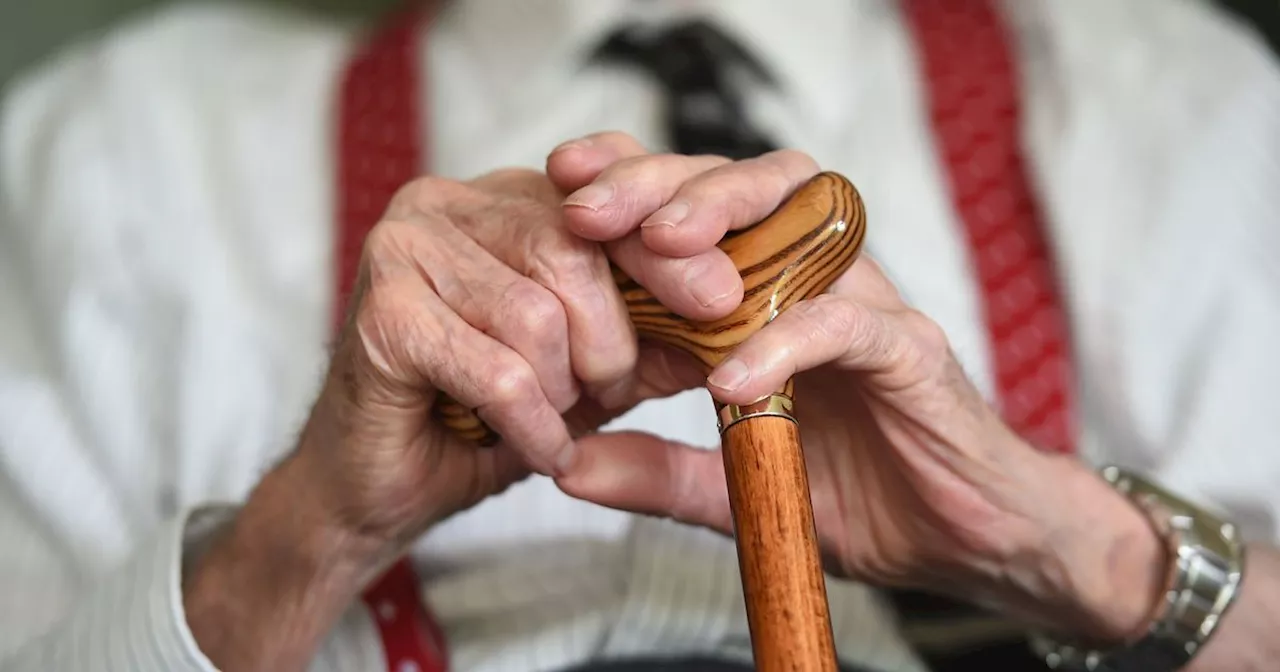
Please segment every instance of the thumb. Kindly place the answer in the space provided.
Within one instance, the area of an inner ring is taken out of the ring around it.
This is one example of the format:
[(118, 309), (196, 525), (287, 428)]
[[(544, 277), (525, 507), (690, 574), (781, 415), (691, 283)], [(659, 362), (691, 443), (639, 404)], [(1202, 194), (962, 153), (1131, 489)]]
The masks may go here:
[(672, 518), (682, 522), (704, 526), (726, 534), (731, 533), (732, 525), (722, 456), (719, 450), (699, 448), (644, 433), (629, 431), (593, 434), (578, 440), (579, 457), (570, 472), (555, 480), (565, 494), (607, 507), (643, 514)]

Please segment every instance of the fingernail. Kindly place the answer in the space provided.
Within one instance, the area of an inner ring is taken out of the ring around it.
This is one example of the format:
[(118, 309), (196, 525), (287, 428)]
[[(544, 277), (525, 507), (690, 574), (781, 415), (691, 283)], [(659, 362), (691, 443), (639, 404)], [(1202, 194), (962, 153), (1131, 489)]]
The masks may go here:
[(559, 450), (554, 467), (555, 471), (553, 477), (559, 477), (569, 473), (577, 460), (578, 452), (578, 448), (576, 442), (571, 441)]
[(640, 225), (644, 228), (663, 226), (672, 227), (678, 224), (686, 218), (690, 209), (688, 202), (684, 201), (677, 201), (668, 204), (654, 213)]
[(583, 137), (565, 142), (557, 146), (552, 150), (552, 154), (558, 153), (570, 149), (580, 149), (590, 147), (592, 144), (592, 139)]
[(736, 359), (729, 359), (721, 364), (708, 378), (707, 382), (711, 385), (727, 391), (732, 391), (738, 389), (750, 379), (750, 371), (746, 364)]
[(692, 264), (686, 272), (685, 281), (686, 286), (697, 301), (704, 307), (710, 307), (722, 299), (732, 294), (737, 288), (733, 278), (723, 273), (715, 273), (713, 268), (705, 264)]
[(614, 194), (614, 188), (612, 184), (590, 184), (574, 192), (565, 199), (564, 205), (583, 207), (595, 212), (610, 202)]

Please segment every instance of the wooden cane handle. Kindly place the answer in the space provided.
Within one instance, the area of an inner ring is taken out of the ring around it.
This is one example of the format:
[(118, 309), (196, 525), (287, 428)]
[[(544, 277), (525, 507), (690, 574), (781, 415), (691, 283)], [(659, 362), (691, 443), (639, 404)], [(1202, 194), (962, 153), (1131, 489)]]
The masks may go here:
[[(730, 499), (756, 665), (762, 672), (795, 671), (835, 671), (836, 659), (799, 430), (793, 416), (793, 381), (789, 381), (773, 396), (746, 407), (715, 405), (721, 428)], [(670, 312), (650, 292), (615, 268), (615, 278), (639, 337), (664, 342), (692, 354), (709, 372), (747, 339), (795, 303), (822, 293), (852, 265), (861, 249), (866, 227), (865, 209), (856, 188), (840, 174), (825, 172), (813, 177), (773, 213), (754, 227), (728, 235), (719, 245), (733, 261), (745, 283), (744, 300), (733, 313), (715, 322), (692, 322)], [(500, 438), (471, 411), (444, 397), (435, 406), (439, 419), (454, 432), (483, 445), (495, 444)]]
[[(853, 183), (837, 173), (825, 172), (813, 177), (767, 218), (751, 228), (726, 236), (719, 245), (735, 264), (745, 283), (744, 299), (737, 309), (723, 319), (707, 323), (692, 322), (672, 313), (648, 291), (615, 267), (613, 276), (624, 299), (638, 336), (664, 342), (695, 356), (709, 372), (744, 341), (793, 304), (820, 294), (853, 263), (860, 251), (866, 229), (865, 208)], [(433, 407), (438, 419), (457, 435), (482, 445), (494, 445), (501, 438), (471, 411), (444, 395)], [(782, 392), (791, 398), (790, 383)]]

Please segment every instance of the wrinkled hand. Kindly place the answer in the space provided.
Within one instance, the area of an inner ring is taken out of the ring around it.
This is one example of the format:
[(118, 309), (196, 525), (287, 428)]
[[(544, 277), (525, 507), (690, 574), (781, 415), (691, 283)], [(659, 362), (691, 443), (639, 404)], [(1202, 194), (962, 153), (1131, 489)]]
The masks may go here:
[[(715, 319), (729, 313), (742, 298), (742, 281), (726, 255), (714, 248), (701, 255), (668, 256), (647, 248), (636, 231), (604, 246), (576, 235), (565, 225), (563, 194), (599, 176), (599, 168), (644, 153), (627, 135), (598, 135), (589, 160), (560, 161), (573, 147), (552, 154), (547, 166), (557, 183), (534, 171), (502, 171), (465, 183), (426, 177), (403, 188), (367, 239), (349, 322), (336, 350), (329, 376), (297, 453), (308, 464), (333, 516), (362, 535), (406, 542), (435, 522), (499, 491), (533, 471), (555, 476), (572, 469), (579, 451), (574, 439), (643, 400), (703, 384), (703, 376), (692, 368), (671, 367), (664, 353), (643, 356), (612, 277), (608, 258), (679, 313), (692, 319)], [(712, 157), (674, 157), (657, 173), (630, 176), (628, 197), (636, 208), (652, 208), (668, 199), (686, 179), (727, 161)], [(496, 448), (483, 450), (454, 437), (431, 417), (439, 391), (474, 411), (504, 439)], [(766, 214), (811, 171), (807, 163), (739, 212), (742, 222)], [(596, 179), (596, 188), (613, 183)]]
[[(222, 669), (257, 670), (302, 669), (323, 636), (359, 591), (430, 525), (497, 492), (533, 471), (559, 476), (575, 470), (581, 450), (573, 439), (646, 398), (705, 383), (698, 371), (671, 365), (663, 352), (641, 354), (602, 245), (573, 234), (566, 225), (562, 190), (582, 187), (604, 167), (644, 152), (625, 135), (598, 136), (589, 160), (560, 161), (573, 147), (551, 155), (547, 175), (527, 170), (499, 171), (468, 182), (423, 177), (401, 189), (367, 239), (350, 314), (334, 353), (327, 378), (294, 452), (262, 478), (243, 507), (184, 580), (184, 609), (201, 649)], [(635, 232), (608, 245), (614, 263), (643, 282), (665, 304), (691, 319), (715, 319), (729, 313), (741, 299), (743, 283), (726, 256), (717, 250), (700, 255), (673, 257), (650, 251)], [(453, 436), (432, 418), (441, 392), (473, 410), (504, 438), (495, 448), (479, 448)], [(683, 159), (630, 192), (640, 204), (664, 201), (685, 178), (726, 161), (707, 157)], [(758, 204), (762, 214), (775, 207), (792, 185), (781, 184)]]
[[(1113, 549), (1088, 528), (1107, 529), (1113, 518), (1141, 528), (1143, 522), (1131, 509), (1113, 516), (1111, 507), (1091, 511), (1074, 501), (1080, 498), (1115, 503), (1120, 499), (1075, 463), (1038, 453), (1011, 432), (967, 379), (939, 325), (905, 303), (871, 258), (862, 258), (822, 296), (796, 304), (747, 341), (712, 373), (706, 385), (721, 402), (746, 404), (779, 389), (795, 375), (797, 404), (820, 539), (836, 573), (881, 585), (932, 589), (1052, 620), (1067, 613), (1095, 637), (1128, 635), (1154, 602), (1147, 584), (1134, 580), (1133, 601), (1111, 612), (1095, 610), (1101, 601), (1115, 606)], [(615, 251), (639, 244), (670, 258), (709, 254), (725, 232), (762, 219), (756, 194), (790, 189), (819, 171), (811, 159), (792, 153), (779, 153), (752, 160), (712, 166), (699, 175), (686, 175), (687, 157), (638, 156), (604, 167), (591, 185), (569, 197), (568, 225), (583, 237), (604, 241)], [(718, 452), (676, 444), (645, 433), (627, 432), (587, 436), (580, 443), (582, 458), (558, 483), (569, 494), (613, 507), (671, 517), (730, 533), (732, 526), (722, 459)], [(580, 177), (602, 163), (590, 143), (558, 157), (563, 164), (581, 163)], [(656, 177), (677, 173), (687, 180), (660, 200), (648, 188)], [(1089, 554), (1105, 556), (1098, 568)], [(1083, 514), (1064, 518), (1071, 508)]]

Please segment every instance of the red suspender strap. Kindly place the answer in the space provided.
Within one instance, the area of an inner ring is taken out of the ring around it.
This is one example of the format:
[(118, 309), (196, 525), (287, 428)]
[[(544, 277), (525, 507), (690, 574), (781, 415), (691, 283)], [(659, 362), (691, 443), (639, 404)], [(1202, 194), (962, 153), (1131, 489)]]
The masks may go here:
[[(420, 31), (430, 13), (425, 8), (395, 15), (353, 55), (341, 83), (338, 120), (337, 189), (337, 251), (335, 321), (340, 326), (346, 314), (348, 297), (357, 276), (364, 239), (398, 189), (422, 173), (425, 145), (420, 127), (424, 118), (419, 116), (420, 87), (425, 84), (419, 66)], [(421, 599), (422, 587), (408, 560), (400, 560), (365, 593), (363, 599), (378, 628), (390, 672), (447, 672), (447, 648), (443, 631)]]
[(345, 317), (348, 296), (355, 283), (364, 240), (369, 231), (380, 219), (392, 197), (400, 188), (423, 172), (426, 146), (422, 126), (426, 117), (419, 116), (420, 94), (426, 83), (419, 65), (422, 28), (429, 17), (429, 11), (422, 9), (394, 15), (353, 54), (342, 80), (340, 92), (336, 165), (337, 193), (337, 305), (334, 312), (336, 323), (340, 325)]
[(363, 600), (375, 620), (384, 650), (389, 672), (448, 672), (448, 659), (444, 633), (421, 599), (422, 585), (408, 560), (400, 560), (363, 595)]
[(992, 0), (901, 0), (902, 10), (914, 34), (925, 83), (929, 109), (939, 154), (947, 169), (949, 184), (970, 248), (970, 260), (980, 286), (1001, 410), (1010, 426), (1041, 449), (1069, 453), (1075, 449), (1071, 363), (1066, 320), (1045, 230), (1021, 152), (1018, 78), (1005, 28)]

